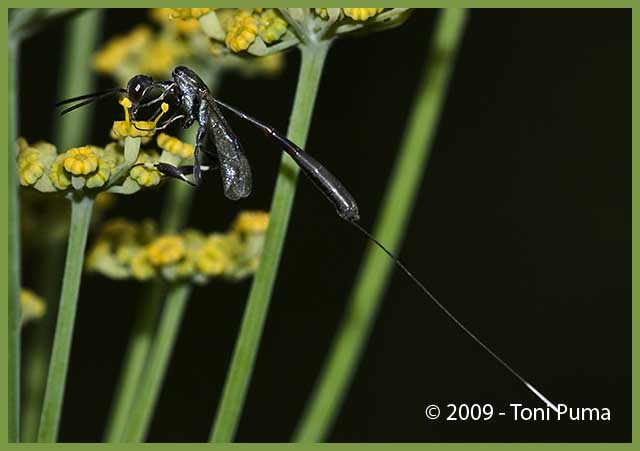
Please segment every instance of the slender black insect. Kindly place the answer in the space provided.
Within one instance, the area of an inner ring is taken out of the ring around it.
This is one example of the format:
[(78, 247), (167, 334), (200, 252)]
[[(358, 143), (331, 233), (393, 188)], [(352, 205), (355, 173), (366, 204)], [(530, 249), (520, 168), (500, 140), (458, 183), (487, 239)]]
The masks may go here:
[[(119, 88), (64, 100), (56, 105), (61, 105), (78, 101), (82, 102), (61, 111), (64, 114), (89, 103), (119, 93), (125, 93), (132, 103), (132, 116), (136, 119), (141, 109), (157, 104), (166, 99), (173, 99), (177, 105), (177, 113), (155, 128), (162, 129), (179, 120), (184, 128), (190, 127), (194, 121), (198, 121), (193, 165), (176, 167), (166, 163), (151, 164), (165, 175), (180, 179), (194, 186), (200, 186), (203, 171), (213, 167), (202, 163), (206, 157), (220, 170), (225, 196), (233, 201), (246, 197), (251, 193), (252, 184), (250, 167), (239, 141), (229, 126), (218, 105), (228, 110), (257, 127), (278, 144), (299, 166), (303, 172), (333, 205), (338, 215), (350, 223), (391, 258), (395, 263), (423, 292), (439, 308), (464, 332), (548, 406), (557, 412), (558, 408), (465, 326), (411, 273), (399, 259), (358, 223), (359, 213), (356, 201), (343, 184), (320, 163), (287, 138), (268, 125), (213, 97), (205, 83), (193, 70), (179, 65), (172, 73), (173, 81), (155, 81), (147, 75), (136, 75), (129, 80), (126, 90)], [(192, 181), (186, 177), (191, 174)]]

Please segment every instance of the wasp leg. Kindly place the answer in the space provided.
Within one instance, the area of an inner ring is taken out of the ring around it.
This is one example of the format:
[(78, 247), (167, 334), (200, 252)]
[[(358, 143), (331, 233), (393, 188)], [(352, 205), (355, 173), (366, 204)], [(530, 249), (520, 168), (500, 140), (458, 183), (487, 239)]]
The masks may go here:
[(142, 128), (137, 126), (137, 124), (133, 123), (133, 126), (137, 129), (141, 131), (157, 131), (166, 129), (166, 128), (174, 122), (185, 117), (185, 115), (181, 114), (179, 115), (173, 116), (172, 118), (165, 121), (160, 125), (152, 128)]
[[(167, 163), (145, 163), (142, 165), (149, 167), (153, 167), (163, 174), (170, 177), (179, 179), (193, 186), (198, 187), (201, 183), (201, 179), (198, 181), (194, 180), (193, 182), (185, 176), (195, 173), (194, 172), (195, 165), (186, 165), (177, 167)], [(205, 172), (216, 168), (218, 166), (208, 165), (199, 165), (199, 171)]]
[(198, 128), (195, 139), (194, 154), (193, 177), (195, 183), (200, 185), (201, 181), (201, 169), (200, 148), (204, 146), (205, 142), (206, 132), (206, 128), (201, 124)]

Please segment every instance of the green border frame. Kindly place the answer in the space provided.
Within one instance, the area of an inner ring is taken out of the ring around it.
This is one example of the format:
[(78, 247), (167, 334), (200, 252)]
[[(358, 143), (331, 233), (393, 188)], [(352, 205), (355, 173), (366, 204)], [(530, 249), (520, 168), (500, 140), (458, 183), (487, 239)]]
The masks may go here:
[[(640, 106), (640, 94), (638, 90), (638, 57), (640, 46), (640, 4), (632, 0), (526, 0), (522, 1), (492, 0), (441, 0), (427, 1), (405, 0), (401, 6), (429, 8), (458, 7), (473, 8), (632, 8), (632, 159), (632, 224), (640, 214), (638, 208), (638, 195), (640, 191), (640, 159), (636, 158), (639, 145), (636, 131)], [(525, 443), (521, 444), (501, 443), (464, 444), (450, 443), (398, 444), (232, 444), (214, 445), (242, 449), (281, 449), (286, 446), (306, 450), (328, 447), (334, 450), (353, 450), (357, 449), (390, 450), (444, 449), (451, 450), (469, 448), (487, 450), (500, 449), (625, 449), (640, 448), (640, 381), (636, 376), (632, 381), (632, 443), (613, 444), (557, 443)], [(0, 392), (0, 444), (7, 444), (8, 391), (7, 364), (6, 354), (8, 347), (6, 325), (0, 335)], [(64, 446), (73, 449), (85, 449), (89, 447), (108, 446), (114, 449), (128, 450), (138, 446), (155, 447), (162, 450), (212, 447), (209, 443), (197, 444), (147, 444), (143, 445), (127, 444), (118, 445), (92, 444), (57, 444), (53, 445), (31, 444), (10, 444), (6, 446), (30, 449)], [(7, 41), (8, 8), (21, 7), (87, 7), (86, 2), (72, 1), (47, 2), (35, 0), (13, 1), (1, 10), (3, 24), (3, 39), (5, 44), (2, 48), (3, 61), (7, 61)], [(640, 314), (640, 309), (636, 308), (639, 294), (636, 278), (638, 264), (640, 260), (640, 248), (636, 239), (636, 229), (632, 226), (632, 324), (636, 324)], [(108, 7), (125, 8), (169, 7), (176, 6), (177, 1), (121, 0), (111, 0)], [(6, 240), (1, 253), (0, 268), (0, 285), (3, 291), (5, 303), (8, 298), (8, 244)], [(640, 342), (640, 333), (637, 328), (632, 328), (632, 370), (634, 375), (638, 374), (639, 359), (637, 349), (633, 344)], [(8, 135), (8, 106), (5, 101), (2, 108), (0, 121), (3, 137)], [(241, 7), (254, 7), (257, 3), (240, 0), (235, 2), (225, 1), (216, 2), (216, 6)], [(390, 1), (350, 1), (348, 6), (389, 6)], [(8, 237), (7, 215), (0, 222), (0, 235)], [(6, 66), (1, 75), (6, 100), (8, 85), (8, 72)], [(8, 190), (0, 198), (2, 211), (8, 211)], [(0, 165), (0, 179), (7, 181), (8, 171), (7, 165)], [(301, 6), (299, 2), (278, 0), (278, 6)], [(0, 319), (5, 326), (8, 320), (6, 307), (0, 310)], [(325, 2), (321, 5), (341, 7), (344, 3)], [(206, 6), (201, 1), (189, 6)]]

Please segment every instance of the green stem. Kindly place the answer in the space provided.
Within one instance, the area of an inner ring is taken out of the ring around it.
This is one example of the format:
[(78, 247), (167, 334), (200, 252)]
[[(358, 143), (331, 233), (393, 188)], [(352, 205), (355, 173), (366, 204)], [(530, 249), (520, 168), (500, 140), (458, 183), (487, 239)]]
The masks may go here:
[(145, 286), (146, 293), (140, 305), (125, 356), (124, 363), (114, 401), (106, 428), (105, 441), (112, 443), (117, 443), (123, 440), (124, 435), (140, 378), (143, 372), (157, 322), (157, 317), (161, 307), (165, 285), (159, 281), (155, 281)]
[(20, 348), (21, 344), (20, 305), (21, 272), (19, 214), (19, 190), (15, 149), (18, 131), (18, 105), (17, 100), (18, 88), (19, 54), (19, 42), (10, 40), (8, 50), (9, 62), (9, 100), (8, 163), (9, 202), (8, 207), (8, 261), (9, 265), (8, 296), (8, 428), (8, 442), (18, 442), (20, 435)]
[(84, 255), (93, 204), (93, 199), (88, 196), (76, 196), (71, 201), (71, 217), (67, 253), (54, 340), (47, 381), (38, 436), (38, 442), (55, 442), (57, 438), (61, 413), (72, 340), (77, 305), (84, 259)]
[[(40, 282), (40, 293), (48, 303), (47, 314), (41, 321), (33, 325), (34, 333), (25, 356), (22, 437), (22, 441), (32, 442), (36, 440), (38, 424), (47, 372), (47, 367), (50, 350), (50, 342), (54, 326), (55, 300), (59, 293), (59, 284), (61, 277), (60, 267), (64, 257), (64, 242), (60, 240), (52, 240), (45, 246), (45, 252), (41, 255), (37, 278)], [(100, 32), (102, 11), (98, 9), (91, 9), (70, 20), (67, 26), (65, 41), (64, 61), (61, 66), (60, 83), (58, 91), (60, 99), (69, 98), (84, 92), (93, 92), (95, 78), (88, 69)], [(54, 120), (55, 143), (59, 151), (85, 144), (87, 139), (90, 117), (95, 105), (91, 104), (86, 107), (85, 114), (81, 114), (71, 120), (68, 116), (61, 117), (57, 111)]]
[[(234, 439), (254, 365), (279, 264), (293, 202), (299, 168), (287, 154), (282, 155), (280, 171), (272, 201), (269, 226), (266, 236), (263, 254), (252, 285), (232, 359), (225, 383), (222, 396), (210, 438), (210, 442), (229, 442)], [(325, 60), (330, 44), (325, 42), (301, 47), (302, 56), (299, 76), (288, 133), (288, 138), (304, 148), (310, 124), (314, 105)]]
[(174, 345), (178, 334), (179, 327), (191, 290), (191, 284), (187, 282), (172, 286), (167, 297), (160, 321), (146, 365), (145, 371), (140, 379), (135, 400), (135, 408), (131, 410), (125, 436), (125, 442), (140, 442), (144, 440), (148, 430)]
[[(457, 52), (463, 34), (466, 15), (465, 10), (449, 9), (441, 11), (426, 67), (426, 72), (420, 85), (411, 116), (398, 157), (373, 234), (393, 252), (399, 249), (430, 152)], [(316, 442), (325, 440), (339, 411), (368, 338), (393, 267), (393, 262), (375, 246), (369, 246), (349, 300), (345, 316), (335, 338), (323, 369), (293, 439), (298, 442)]]

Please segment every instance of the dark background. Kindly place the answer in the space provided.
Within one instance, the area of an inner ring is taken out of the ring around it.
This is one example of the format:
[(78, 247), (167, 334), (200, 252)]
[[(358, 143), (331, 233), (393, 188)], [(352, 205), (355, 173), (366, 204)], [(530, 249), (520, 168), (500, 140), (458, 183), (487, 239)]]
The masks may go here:
[[(507, 415), (485, 422), (428, 421), (423, 414), (428, 403), (492, 403), (497, 410), (506, 410), (511, 402), (539, 408), (539, 401), (449, 321), (400, 274), (394, 274), (358, 372), (329, 440), (342, 442), (511, 441), (629, 441), (631, 429), (631, 209), (631, 15), (629, 10), (476, 10), (471, 13), (430, 160), (400, 256), (458, 317), (552, 400), (578, 407), (609, 407), (613, 414), (610, 422), (512, 422)], [(238, 436), (239, 441), (289, 441), (341, 317), (366, 241), (338, 217), (308, 181), (301, 179), (277, 284)], [(436, 11), (420, 10), (401, 28), (358, 39), (342, 39), (331, 51), (321, 85), (307, 148), (341, 179), (359, 201), (364, 227), (371, 228), (394, 160), (430, 42)], [(187, 310), (149, 436), (150, 442), (206, 442), (251, 282), (236, 285), (217, 281), (195, 290)], [(87, 275), (83, 280), (60, 436), (61, 441), (100, 441), (142, 285)], [(223, 197), (217, 178), (211, 176), (197, 192), (189, 225), (204, 230), (224, 229), (239, 209), (268, 209), (279, 160), (278, 149), (248, 125), (232, 120), (252, 163), (255, 179), (253, 196), (235, 204)], [(63, 27), (59, 24), (25, 42), (21, 62), (21, 133), (30, 140), (52, 139), (51, 122)], [(284, 74), (275, 80), (226, 77), (218, 96), (285, 131), (295, 86), (299, 56), (291, 51)], [(122, 198), (109, 216), (157, 217), (163, 198), (157, 190)], [(106, 15), (105, 38), (124, 31), (145, 18), (147, 12), (114, 10)], [(94, 120), (93, 144), (104, 144), (112, 120), (121, 116), (118, 105), (101, 105)], [(113, 85), (107, 77), (100, 79), (100, 89)]]

